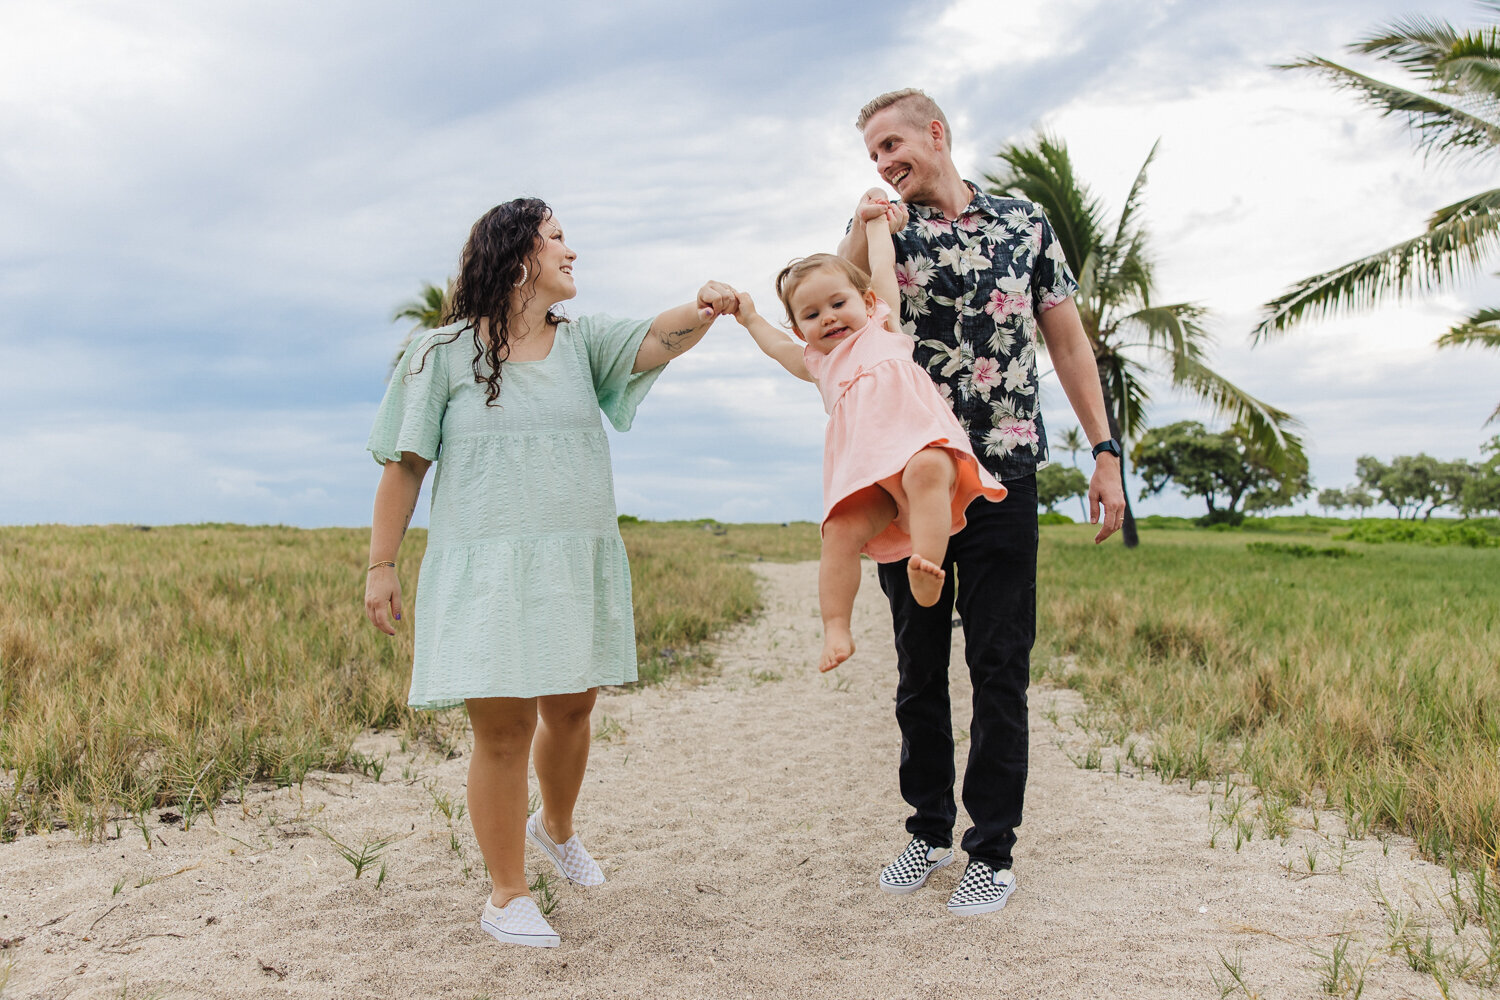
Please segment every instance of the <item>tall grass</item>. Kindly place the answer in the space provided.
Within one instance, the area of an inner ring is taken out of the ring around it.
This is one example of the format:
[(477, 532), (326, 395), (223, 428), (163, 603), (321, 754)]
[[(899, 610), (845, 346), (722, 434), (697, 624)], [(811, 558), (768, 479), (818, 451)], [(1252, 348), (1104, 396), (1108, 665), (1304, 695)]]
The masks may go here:
[(1362, 558), (1304, 558), (1308, 534), (1293, 535), (1298, 544), (1248, 546), (1240, 533), (1147, 531), (1138, 550), (1091, 545), (1091, 528), (1077, 526), (1044, 529), (1040, 564), (1038, 673), (1080, 690), (1094, 707), (1111, 711), (1118, 730), (1152, 734), (1157, 767), (1169, 775), (1206, 778), (1237, 772), (1273, 801), (1288, 800), (1341, 812), (1356, 833), (1382, 828), (1410, 835), (1432, 856), (1494, 866), (1500, 849), (1500, 550), (1351, 545)]
[[(109, 819), (172, 803), (189, 819), (251, 780), (298, 783), (309, 769), (345, 766), (354, 736), (365, 727), (403, 727), (411, 738), (440, 737), (453, 721), (405, 707), (411, 657), (410, 629), (389, 640), (364, 621), (362, 603), (367, 530), (206, 525), (142, 530), (123, 527), (0, 527), (0, 836), (65, 824), (85, 835), (100, 835)], [(643, 680), (704, 665), (695, 643), (759, 606), (754, 581), (742, 559), (756, 545), (806, 558), (808, 541), (816, 549), (815, 525), (753, 527), (626, 525), (637, 584), (636, 622)], [(426, 532), (413, 531), (403, 547), (401, 575), (410, 608)]]

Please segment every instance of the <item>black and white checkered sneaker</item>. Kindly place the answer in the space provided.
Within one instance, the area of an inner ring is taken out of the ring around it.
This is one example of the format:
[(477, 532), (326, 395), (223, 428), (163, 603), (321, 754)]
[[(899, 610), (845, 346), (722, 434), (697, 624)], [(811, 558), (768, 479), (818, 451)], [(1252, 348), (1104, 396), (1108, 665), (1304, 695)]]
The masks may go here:
[(879, 881), (880, 890), (892, 894), (908, 894), (921, 887), (933, 871), (952, 863), (954, 856), (951, 848), (935, 848), (919, 836), (914, 836), (908, 845), (894, 861), (882, 870)]
[(1000, 910), (1005, 906), (1017, 883), (1014, 873), (1009, 869), (996, 869), (987, 862), (971, 859), (958, 885), (947, 902), (947, 907), (952, 913), (964, 915), (989, 913)]

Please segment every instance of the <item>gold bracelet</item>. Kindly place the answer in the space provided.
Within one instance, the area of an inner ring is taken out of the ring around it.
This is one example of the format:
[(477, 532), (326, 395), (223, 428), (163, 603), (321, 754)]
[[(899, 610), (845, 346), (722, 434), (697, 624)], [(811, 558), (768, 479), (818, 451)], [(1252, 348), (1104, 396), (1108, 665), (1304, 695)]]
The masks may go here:
[(379, 567), (387, 567), (396, 568), (396, 564), (392, 561), (379, 561), (367, 567), (367, 573)]

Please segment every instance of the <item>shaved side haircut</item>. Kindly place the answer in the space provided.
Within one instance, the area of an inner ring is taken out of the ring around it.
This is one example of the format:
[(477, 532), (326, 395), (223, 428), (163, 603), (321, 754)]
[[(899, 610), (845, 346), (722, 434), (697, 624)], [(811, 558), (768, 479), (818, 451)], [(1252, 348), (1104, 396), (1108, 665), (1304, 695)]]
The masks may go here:
[(951, 153), (952, 147), (952, 132), (945, 115), (938, 105), (920, 89), (907, 88), (885, 93), (868, 102), (860, 111), (855, 124), (856, 129), (862, 133), (871, 117), (889, 107), (896, 107), (905, 121), (918, 129), (926, 130), (929, 123), (934, 120), (942, 123), (946, 145)]

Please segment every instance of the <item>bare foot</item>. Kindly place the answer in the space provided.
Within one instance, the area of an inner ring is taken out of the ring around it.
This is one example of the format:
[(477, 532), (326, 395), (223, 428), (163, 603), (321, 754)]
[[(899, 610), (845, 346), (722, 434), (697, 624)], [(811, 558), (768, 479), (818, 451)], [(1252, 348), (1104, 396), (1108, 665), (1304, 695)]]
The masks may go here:
[(855, 646), (848, 626), (825, 626), (825, 642), (819, 666), (820, 672), (830, 671), (849, 658), (855, 652)]
[(929, 607), (936, 604), (941, 594), (945, 573), (941, 567), (914, 553), (908, 561), (908, 571), (909, 585), (914, 598), (919, 605)]

